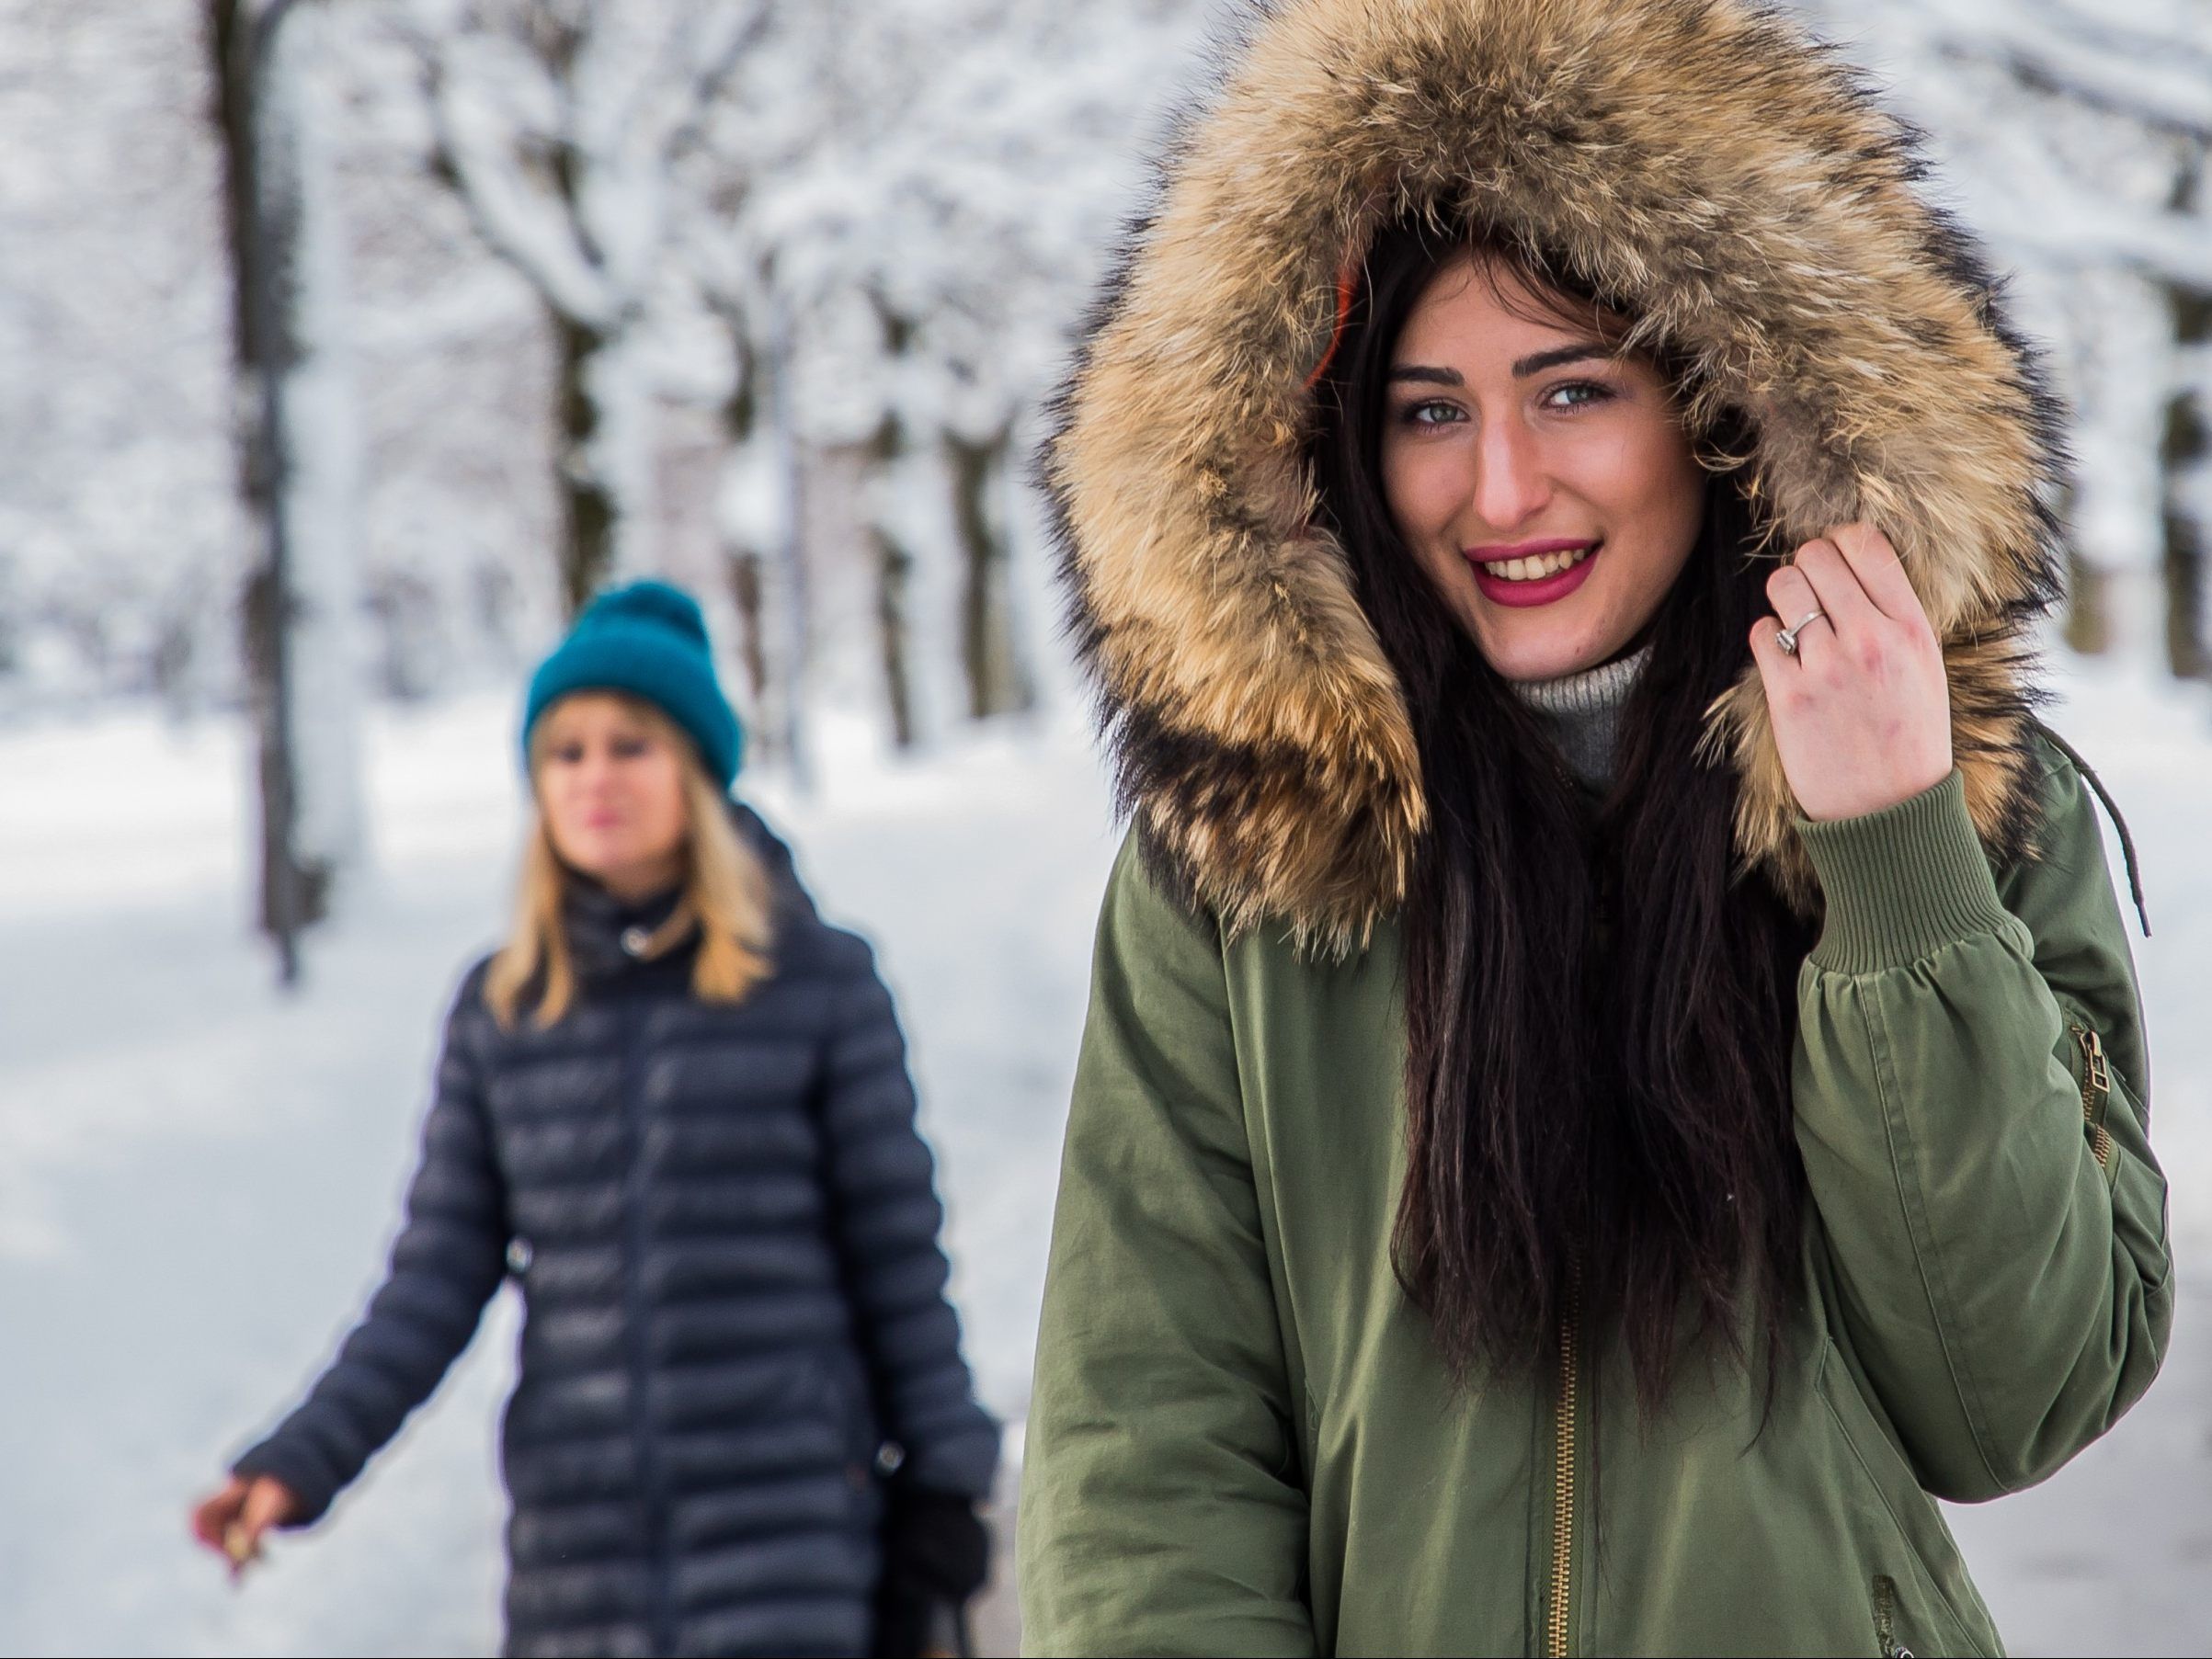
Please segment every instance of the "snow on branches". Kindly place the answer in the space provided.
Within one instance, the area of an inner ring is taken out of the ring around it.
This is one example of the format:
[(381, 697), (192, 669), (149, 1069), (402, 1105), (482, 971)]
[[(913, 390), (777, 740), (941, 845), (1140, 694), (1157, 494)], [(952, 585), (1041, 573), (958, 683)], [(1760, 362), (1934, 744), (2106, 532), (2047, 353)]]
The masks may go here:
[(1944, 187), (2003, 264), (2016, 271), (2021, 320), (2050, 346), (2060, 381), (2078, 409), (2075, 482), (2067, 510), (2076, 560), (2069, 637), (2084, 649), (2148, 647), (2161, 631), (2169, 665), (2184, 676), (2206, 674), (2202, 564), (2212, 545), (2205, 436), (2212, 407), (2205, 343), (2212, 333), (2212, 10), (2197, 0), (2132, 0), (2124, 7), (2055, 0), (1814, 0), (1804, 8), (1882, 77), (1898, 108), (1931, 132)]
[(657, 392), (644, 339), (684, 206), (674, 198), (671, 180), (770, 17), (765, 0), (417, 0), (400, 26), (415, 50), (431, 119), (433, 167), (454, 187), (487, 245), (530, 282), (548, 309), (560, 348), (557, 469), (564, 495), (563, 585), (572, 608), (607, 579), (649, 569)]

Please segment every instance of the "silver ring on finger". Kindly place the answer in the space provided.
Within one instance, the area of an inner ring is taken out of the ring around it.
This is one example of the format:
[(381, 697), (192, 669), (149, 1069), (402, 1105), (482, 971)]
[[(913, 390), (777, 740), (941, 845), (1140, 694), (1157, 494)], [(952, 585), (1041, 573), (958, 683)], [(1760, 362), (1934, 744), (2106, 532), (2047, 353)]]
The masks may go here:
[(1815, 621), (1826, 619), (1824, 610), (1816, 608), (1790, 627), (1777, 631), (1773, 642), (1784, 654), (1794, 657), (1797, 654), (1799, 644), (1798, 637), (1802, 631)]

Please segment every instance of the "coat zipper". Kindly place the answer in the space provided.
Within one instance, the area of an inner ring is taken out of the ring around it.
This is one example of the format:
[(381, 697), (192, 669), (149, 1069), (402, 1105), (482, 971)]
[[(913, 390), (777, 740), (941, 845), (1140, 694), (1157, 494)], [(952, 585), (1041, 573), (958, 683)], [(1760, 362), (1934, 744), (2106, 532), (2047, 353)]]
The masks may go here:
[(2101, 1168), (2109, 1168), (2113, 1139), (2103, 1122), (2111, 1090), (2109, 1065), (2101, 1040), (2094, 1029), (2084, 1026), (2069, 1027), (2082, 1055), (2081, 1097), (2084, 1119), (2090, 1135), (2093, 1156)]
[(645, 1019), (643, 1007), (628, 1010), (630, 1028), (626, 1031), (621, 1078), (622, 1106), (630, 1129), (628, 1166), (624, 1177), (624, 1258), (626, 1344), (630, 1369), (630, 1418), (644, 1510), (646, 1552), (651, 1581), (649, 1616), (653, 1652), (670, 1652), (676, 1636), (669, 1603), (672, 1587), (668, 1570), (666, 1504), (649, 1397), (651, 1365), (649, 1317), (644, 1279), (644, 1252), (650, 1239), (645, 1195), (646, 1115), (642, 1085)]
[(1545, 1650), (1547, 1659), (1563, 1659), (1568, 1653), (1572, 1551), (1576, 1501), (1577, 1418), (1579, 1408), (1579, 1362), (1578, 1341), (1579, 1267), (1569, 1279), (1566, 1309), (1560, 1324), (1560, 1377), (1555, 1424), (1555, 1504), (1550, 1590), (1547, 1611)]

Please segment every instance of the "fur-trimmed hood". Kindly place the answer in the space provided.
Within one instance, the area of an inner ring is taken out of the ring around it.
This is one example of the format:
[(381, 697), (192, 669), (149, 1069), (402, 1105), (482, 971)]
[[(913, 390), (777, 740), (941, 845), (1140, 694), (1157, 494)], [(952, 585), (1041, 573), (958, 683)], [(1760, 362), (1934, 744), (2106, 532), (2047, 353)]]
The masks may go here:
[[(1401, 687), (1354, 596), (1343, 551), (1313, 523), (1308, 379), (1330, 346), (1339, 272), (1387, 219), (1427, 207), (1488, 223), (1561, 259), (1690, 364), (1708, 407), (1741, 410), (1756, 436), (1751, 495), (1784, 548), (1853, 518), (1877, 523), (1896, 543), (1947, 653), (1956, 751), (1974, 819), (1993, 856), (2018, 857), (2034, 824), (2026, 627), (2054, 594), (2057, 539), (2047, 504), (2060, 470), (2054, 414), (2030, 355), (1998, 317), (1992, 282), (1959, 230), (1913, 191), (1921, 172), (1910, 130), (1880, 110), (1853, 72), (1776, 15), (1744, 0), (1282, 0), (1256, 10), (1213, 98), (1166, 156), (1156, 210), (1135, 226), (1061, 404), (1043, 464), (1058, 516), (1077, 642), (1100, 693), (1124, 801), (1195, 895), (1234, 929), (1272, 917), (1323, 949), (1351, 949), (1402, 901), (1427, 806)], [(1739, 848), (1802, 908), (1818, 903), (1753, 668), (1709, 716), (1741, 778)]]

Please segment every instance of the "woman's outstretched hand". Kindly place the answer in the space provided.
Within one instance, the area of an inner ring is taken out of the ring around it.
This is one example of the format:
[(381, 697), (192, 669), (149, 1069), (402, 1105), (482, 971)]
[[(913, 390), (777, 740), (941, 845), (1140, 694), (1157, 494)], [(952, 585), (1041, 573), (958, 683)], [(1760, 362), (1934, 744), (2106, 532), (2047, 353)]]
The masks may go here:
[[(1940, 644), (1890, 541), (1871, 525), (1843, 525), (1805, 544), (1766, 583), (1773, 613), (1753, 625), (1751, 639), (1784, 772), (1807, 819), (1830, 821), (1863, 815), (1900, 803), (1943, 781), (1953, 767), (1947, 683)], [(1817, 610), (1821, 616), (1798, 629), (1795, 656), (1781, 649), (1779, 631), (1797, 626)]]
[(293, 1492), (273, 1477), (263, 1475), (246, 1479), (233, 1475), (222, 1488), (198, 1505), (191, 1513), (191, 1530), (201, 1544), (227, 1558), (234, 1581), (260, 1554), (262, 1535), (272, 1526), (279, 1525), (296, 1514), (299, 1505)]

